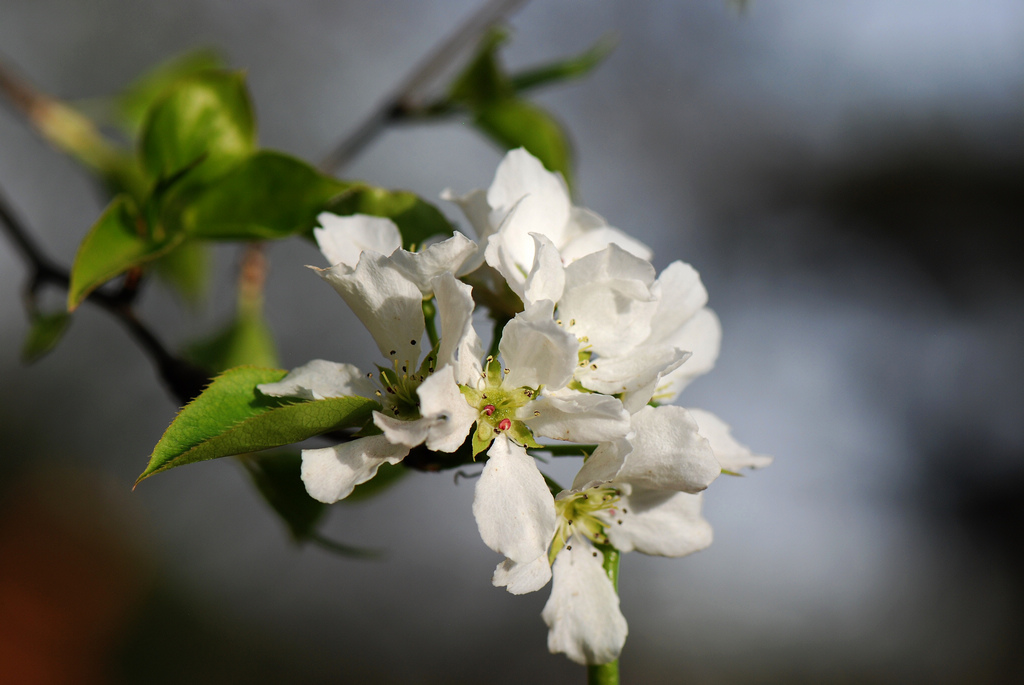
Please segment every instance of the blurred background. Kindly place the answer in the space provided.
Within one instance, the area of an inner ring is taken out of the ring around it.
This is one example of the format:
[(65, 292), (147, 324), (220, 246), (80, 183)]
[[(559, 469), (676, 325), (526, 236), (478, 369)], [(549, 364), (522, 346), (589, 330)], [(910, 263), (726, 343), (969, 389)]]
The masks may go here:
[[(685, 560), (624, 556), (620, 591), (631, 632), (621, 661), (624, 683), (1001, 683), (1024, 677), (1024, 269), (1024, 5), (1014, 0), (754, 2), (741, 14), (722, 1), (535, 0), (512, 18), (507, 63), (518, 68), (582, 51), (607, 31), (619, 35), (618, 49), (591, 77), (536, 96), (567, 125), (576, 143), (579, 201), (654, 247), (656, 268), (682, 258), (700, 271), (725, 332), (718, 367), (686, 390), (680, 403), (710, 409), (731, 424), (736, 438), (777, 459), (770, 469), (713, 483), (705, 500), (717, 541)], [(498, 557), (481, 543), (470, 512), (474, 482), (414, 472), (377, 500), (332, 506), (324, 531), (338, 540), (387, 551), (384, 561), (355, 561), (294, 544), (233, 459), (206, 462), (164, 474), (130, 490), (177, 406), (119, 324), (94, 306), (83, 306), (58, 350), (30, 368), (18, 363), (27, 324), (19, 296), (28, 271), (4, 240), (0, 262), (0, 681), (16, 683), (582, 683), (583, 669), (547, 652), (540, 612), (549, 591), (514, 598), (488, 582)], [(281, 1), (0, 0), (0, 51), (41, 89), (72, 101), (115, 92), (148, 67), (188, 48), (212, 46), (249, 74), (263, 144), (315, 162), (368, 114), (424, 55), (479, 5), (472, 0)], [(90, 181), (6, 108), (0, 109), (0, 187), (49, 253), (66, 265), (103, 203)], [(302, 267), (322, 259), (302, 240), (272, 244), (266, 309), (286, 368), (320, 357), (367, 366), (375, 360), (372, 342), (332, 290)], [(345, 174), (435, 198), (445, 186), (461, 192), (489, 185), (502, 153), (463, 124), (453, 123), (388, 131)], [(203, 336), (231, 310), (237, 249), (218, 251), (218, 284), (204, 309), (189, 313), (163, 289), (147, 289), (141, 316), (175, 345)], [(566, 478), (577, 465), (561, 462), (552, 471)]]

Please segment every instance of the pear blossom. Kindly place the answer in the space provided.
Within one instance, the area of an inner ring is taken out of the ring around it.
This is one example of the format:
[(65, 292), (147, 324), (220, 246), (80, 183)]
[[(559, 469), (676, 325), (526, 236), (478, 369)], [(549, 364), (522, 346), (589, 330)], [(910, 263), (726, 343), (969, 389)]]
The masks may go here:
[(573, 205), (562, 175), (547, 171), (541, 162), (524, 149), (520, 148), (509, 151), (499, 165), (492, 183), (487, 191), (477, 190), (458, 197), (448, 189), (442, 194), (443, 198), (457, 203), (476, 232), (483, 249), (479, 256), (504, 277), (512, 291), (522, 298), (527, 274), (534, 260), (534, 242), (529, 234), (537, 232), (551, 240), (567, 263), (613, 244), (646, 260), (653, 256), (650, 247), (610, 225), (601, 217), (590, 210)]
[[(344, 217), (322, 214), (315, 237), (331, 268), (314, 270), (333, 286), (369, 330), (383, 355), (389, 360), (388, 366), (379, 366), (379, 375), (364, 374), (354, 366), (317, 359), (293, 370), (279, 382), (257, 386), (265, 395), (316, 398), (358, 396), (377, 400), (382, 407), (373, 413), (373, 423), (383, 434), (358, 438), (332, 447), (302, 450), (302, 479), (311, 497), (329, 503), (348, 496), (355, 486), (372, 478), (383, 463), (397, 464), (419, 443), (437, 451), (454, 452), (463, 442), (476, 417), (454, 385), (454, 375), (464, 357), (479, 358), (481, 345), (470, 320), (474, 306), (470, 287), (453, 276), (476, 250), (472, 242), (458, 234), (419, 253), (402, 250), (399, 229), (389, 220), (360, 215)], [(429, 352), (420, 364), (420, 350), (425, 324), (422, 306), (424, 298), (436, 297), (443, 336), (436, 349)]]

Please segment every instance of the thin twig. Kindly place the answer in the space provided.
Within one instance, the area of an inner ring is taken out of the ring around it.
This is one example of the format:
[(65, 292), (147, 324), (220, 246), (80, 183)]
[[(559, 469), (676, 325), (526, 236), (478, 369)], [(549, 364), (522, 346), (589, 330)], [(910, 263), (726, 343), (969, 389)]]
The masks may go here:
[[(186, 403), (199, 394), (209, 381), (209, 376), (206, 372), (171, 354), (151, 329), (139, 321), (131, 306), (136, 290), (133, 285), (113, 293), (99, 289), (92, 292), (86, 300), (99, 306), (110, 313), (126, 327), (130, 335), (149, 357), (166, 385), (179, 402)], [(70, 283), (69, 272), (52, 261), (31, 238), (25, 225), (15, 214), (0, 189), (0, 224), (31, 268), (27, 290), (30, 297), (45, 284), (50, 283), (66, 289)]]
[(418, 68), (414, 69), (391, 95), (382, 101), (378, 107), (319, 164), (320, 170), (329, 173), (337, 171), (345, 166), (389, 124), (401, 118), (417, 116), (421, 113), (412, 101), (417, 90), (425, 86), (442, 72), (466, 50), (474, 44), (474, 37), (501, 18), (512, 13), (528, 0), (490, 0), (455, 31), (426, 58)]

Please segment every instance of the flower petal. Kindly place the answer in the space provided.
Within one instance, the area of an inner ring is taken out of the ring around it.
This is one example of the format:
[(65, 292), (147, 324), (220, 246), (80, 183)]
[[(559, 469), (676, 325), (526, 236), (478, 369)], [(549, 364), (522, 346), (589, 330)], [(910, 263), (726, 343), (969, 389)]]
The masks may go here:
[(477, 410), (470, 406), (456, 383), (452, 366), (444, 366), (426, 379), (417, 390), (420, 401), (420, 415), (431, 420), (425, 439), (427, 448), (434, 451), (453, 452), (463, 444), (478, 416)]
[(672, 406), (651, 407), (647, 406), (632, 416), (634, 434), (628, 440), (632, 447), (615, 479), (640, 487), (658, 490), (674, 490), (695, 493), (705, 489), (720, 473), (720, 467), (707, 440), (699, 434), (697, 424), (684, 408)]
[(455, 232), (451, 238), (433, 244), (418, 252), (412, 252), (404, 250), (397, 250), (390, 256), (396, 268), (403, 272), (420, 290), (425, 298), (433, 294), (431, 280), (444, 273), (460, 273), (464, 264), (474, 256), (478, 249), (475, 243), (459, 232)]
[(376, 410), (373, 414), (373, 422), (379, 428), (390, 443), (410, 448), (420, 445), (426, 440), (429, 430), (434, 420), (432, 417), (423, 417), (416, 419), (403, 419), (390, 416)]
[[(606, 394), (634, 393), (650, 386), (649, 392), (653, 392), (655, 386), (663, 375), (677, 369), (691, 355), (687, 352), (669, 345), (655, 345), (635, 348), (621, 355), (601, 357), (575, 369), (575, 377), (587, 389)], [(650, 401), (650, 393), (647, 398), (639, 402), (638, 408)]]
[(658, 300), (659, 304), (652, 322), (651, 334), (647, 341), (648, 344), (666, 342), (707, 303), (707, 292), (700, 279), (698, 272), (690, 265), (676, 260), (663, 270), (651, 288), (651, 292)]
[(531, 562), (520, 563), (507, 559), (497, 566), (492, 578), (492, 582), (495, 587), (505, 587), (510, 593), (518, 595), (536, 591), (543, 587), (551, 578), (552, 574), (550, 564), (546, 555), (542, 555)]
[(475, 490), (473, 510), (483, 541), (492, 549), (519, 563), (528, 563), (544, 555), (555, 531), (556, 517), (553, 498), (533, 459), (522, 446), (515, 444), (503, 434), (495, 438), (488, 452), (489, 457)]
[(311, 497), (325, 503), (332, 503), (348, 496), (357, 485), (373, 478), (382, 463), (397, 464), (408, 454), (408, 448), (401, 445), (394, 445), (383, 435), (360, 438), (328, 448), (302, 450), (301, 477)]
[(437, 362), (437, 366), (452, 365), (455, 369), (455, 378), (458, 383), (466, 384), (479, 378), (481, 371), (482, 343), (473, 326), (472, 317), (475, 306), (472, 296), (472, 287), (458, 280), (452, 274), (447, 273), (433, 279), (431, 286), (435, 294), (441, 329), (441, 336)]
[(608, 442), (625, 436), (631, 429), (630, 417), (618, 399), (604, 395), (563, 390), (555, 394), (541, 396), (520, 409), (517, 416), (537, 435), (559, 440), (595, 443)]
[(637, 551), (645, 554), (672, 557), (680, 557), (706, 548), (712, 543), (712, 528), (701, 514), (702, 493), (695, 494), (634, 488), (629, 496), (621, 496), (620, 505), (608, 519), (608, 525), (605, 530), (612, 545), (622, 552)]
[(663, 376), (654, 394), (654, 400), (664, 404), (671, 403), (692, 380), (708, 372), (713, 368), (719, 354), (721, 338), (721, 326), (717, 317), (711, 309), (705, 307), (699, 311), (682, 327), (671, 336), (669, 343), (679, 349), (691, 352), (691, 356), (679, 367)]
[(603, 557), (584, 536), (573, 536), (568, 547), (560, 552), (553, 567), (552, 593), (542, 612), (542, 617), (549, 628), (548, 647), (552, 653), (564, 653), (572, 660), (583, 665), (608, 663), (618, 658), (629, 630), (619, 607), (619, 598), (603, 567)]
[[(570, 224), (582, 224), (583, 230), (560, 249), (562, 259), (568, 264), (584, 256), (602, 250), (612, 243), (641, 259), (650, 261), (654, 254), (647, 245), (618, 229), (607, 225), (602, 218), (586, 209), (574, 207)], [(593, 216), (600, 221), (601, 225), (595, 225)]]
[(527, 306), (531, 303), (542, 300), (549, 300), (556, 303), (562, 296), (565, 283), (565, 274), (561, 258), (558, 251), (550, 240), (542, 234), (534, 233), (530, 235), (535, 241), (535, 252), (533, 264), (525, 283), (524, 296), (524, 302)]
[(414, 368), (419, 357), (418, 343), (424, 331), (424, 320), (422, 308), (422, 295), (419, 289), (389, 258), (375, 252), (367, 251), (362, 253), (355, 270), (339, 265), (326, 269), (316, 269), (317, 273), (333, 286), (372, 335), (384, 357), (408, 363), (409, 368)]
[(265, 395), (303, 398), (317, 400), (332, 397), (357, 396), (373, 398), (374, 387), (355, 366), (322, 360), (313, 360), (291, 371), (279, 382), (258, 385), (257, 389)]
[(389, 219), (359, 214), (348, 216), (340, 216), (326, 212), (319, 214), (317, 220), (323, 228), (314, 228), (314, 236), (323, 254), (332, 266), (343, 264), (351, 268), (355, 268), (363, 251), (369, 250), (388, 256), (401, 247), (401, 237), (397, 226)]
[(737, 472), (744, 468), (760, 468), (770, 465), (774, 459), (769, 456), (753, 454), (748, 447), (737, 442), (731, 435), (730, 426), (710, 412), (698, 409), (688, 409), (689, 413), (696, 422), (701, 435), (707, 439), (716, 458), (722, 468), (730, 471)]
[(576, 337), (562, 329), (553, 319), (553, 303), (545, 300), (531, 304), (525, 311), (516, 315), (504, 328), (499, 346), (501, 356), (509, 370), (503, 383), (508, 387), (526, 387), (535, 388), (542, 386), (555, 390), (562, 388), (571, 380), (577, 364), (579, 344)]

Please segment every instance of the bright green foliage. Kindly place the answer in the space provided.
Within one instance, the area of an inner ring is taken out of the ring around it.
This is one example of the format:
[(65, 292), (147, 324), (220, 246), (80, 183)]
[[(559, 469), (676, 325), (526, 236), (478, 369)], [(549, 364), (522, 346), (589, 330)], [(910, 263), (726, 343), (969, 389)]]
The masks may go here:
[(107, 281), (130, 268), (159, 257), (175, 246), (181, 240), (181, 234), (158, 238), (149, 237), (145, 224), (128, 195), (121, 195), (114, 199), (93, 226), (79, 248), (72, 268), (68, 296), (68, 310), (72, 311), (95, 289)]
[(52, 314), (33, 313), (29, 332), (23, 345), (21, 355), (23, 362), (31, 363), (37, 360), (52, 350), (62, 337), (71, 319), (70, 315), (65, 312), (57, 312)]
[(370, 417), (378, 403), (358, 397), (346, 397), (296, 402), (263, 396), (255, 388), (259, 384), (276, 382), (286, 375), (287, 371), (252, 367), (239, 367), (225, 372), (214, 379), (204, 392), (180, 411), (157, 445), (144, 472), (138, 478), (137, 483), (154, 474), (174, 467), (214, 458), (251, 452), (296, 443), (316, 435), (338, 429), (362, 426)]
[(301, 478), (301, 455), (295, 451), (276, 451), (243, 455), (240, 460), (252, 478), (255, 485), (266, 501), (287, 525), (294, 540), (303, 541), (309, 538), (325, 511), (326, 505), (310, 497), (306, 491)]
[(208, 246), (196, 241), (186, 240), (166, 254), (153, 262), (155, 274), (172, 288), (189, 304), (197, 304), (204, 298), (210, 279), (210, 256)]
[(133, 139), (137, 136), (146, 117), (149, 108), (170, 88), (182, 79), (206, 71), (224, 67), (221, 57), (211, 50), (197, 50), (180, 55), (160, 64), (141, 76), (126, 88), (117, 98), (115, 104), (117, 123), (123, 127)]
[(411, 250), (417, 246), (422, 246), (427, 239), (437, 235), (448, 236), (453, 232), (452, 225), (437, 208), (413, 193), (399, 190), (393, 191), (362, 184), (358, 184), (350, 188), (329, 205), (328, 211), (341, 215), (364, 214), (389, 218), (396, 224), (400, 231), (405, 249)]
[[(571, 155), (567, 135), (559, 124), (546, 112), (518, 96), (516, 84), (505, 72), (498, 58), (498, 50), (508, 37), (503, 29), (494, 28), (483, 40), (476, 56), (452, 85), (449, 94), (451, 100), (468, 108), (474, 117), (474, 125), (490, 138), (507, 150), (523, 146), (550, 170), (560, 172), (571, 183)], [(547, 73), (538, 70), (526, 79), (526, 87), (546, 81), (577, 75), (574, 71), (586, 71), (586, 63), (581, 65), (551, 66)]]
[(280, 238), (307, 231), (314, 225), (316, 216), (327, 207), (329, 201), (346, 189), (348, 185), (320, 173), (304, 162), (278, 152), (260, 151), (234, 167), (218, 181), (208, 186), (182, 210), (181, 220), (183, 228), (189, 235), (200, 238), (218, 240), (248, 240)]
[(255, 144), (255, 123), (242, 72), (204, 71), (179, 80), (150, 109), (141, 130), (139, 150), (144, 170), (155, 180), (171, 178), (186, 168), (195, 165), (188, 175), (187, 184), (193, 184), (211, 180), (253, 152)]

